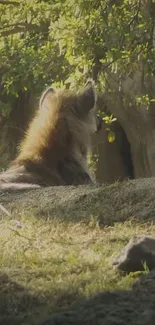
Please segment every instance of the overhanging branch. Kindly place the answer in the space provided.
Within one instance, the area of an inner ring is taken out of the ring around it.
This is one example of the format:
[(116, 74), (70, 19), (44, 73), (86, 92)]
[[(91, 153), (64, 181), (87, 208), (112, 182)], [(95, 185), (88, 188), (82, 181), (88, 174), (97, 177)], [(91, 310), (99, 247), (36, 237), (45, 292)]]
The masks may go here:
[(2, 31), (0, 33), (0, 35), (4, 37), (15, 34), (26, 31), (25, 28), (21, 27), (17, 27), (10, 30), (4, 31)]
[(0, 4), (5, 5), (13, 5), (18, 6), (21, 4), (19, 2), (13, 1), (4, 1), (0, 0)]
[(3, 38), (4, 37), (15, 34), (23, 32), (32, 31), (36, 28), (36, 25), (30, 24), (22, 23), (20, 24), (13, 24), (6, 27), (6, 29), (2, 29), (0, 30), (0, 34)]

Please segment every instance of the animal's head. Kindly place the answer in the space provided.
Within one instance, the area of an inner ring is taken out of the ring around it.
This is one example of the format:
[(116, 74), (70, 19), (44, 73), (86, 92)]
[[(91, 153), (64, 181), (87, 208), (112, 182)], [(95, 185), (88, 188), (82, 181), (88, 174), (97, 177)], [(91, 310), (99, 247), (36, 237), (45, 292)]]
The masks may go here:
[(97, 114), (96, 105), (96, 97), (95, 84), (93, 80), (88, 80), (83, 90), (79, 93), (78, 98), (78, 106), (77, 110), (79, 117), (80, 117), (85, 121), (86, 121), (88, 129), (89, 129), (92, 134), (99, 131), (101, 129), (102, 123), (102, 118)]
[(43, 94), (40, 100), (40, 109), (45, 112), (51, 112), (53, 120), (55, 118), (55, 127), (57, 131), (61, 133), (61, 141), (65, 141), (66, 137), (71, 144), (72, 142), (72, 147), (74, 147), (74, 151), (80, 150), (84, 156), (87, 152), (91, 135), (101, 129), (102, 121), (101, 117), (97, 114), (96, 105), (96, 94), (94, 82), (90, 79), (86, 84), (84, 88), (78, 93), (73, 92), (69, 90), (53, 90), (53, 88), (48, 88)]

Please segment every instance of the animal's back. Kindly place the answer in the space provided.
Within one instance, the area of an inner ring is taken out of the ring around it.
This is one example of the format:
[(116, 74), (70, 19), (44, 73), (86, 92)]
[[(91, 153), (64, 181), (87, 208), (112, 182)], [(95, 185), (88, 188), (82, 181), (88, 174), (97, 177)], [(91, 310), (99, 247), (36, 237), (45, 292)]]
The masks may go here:
[(28, 188), (42, 186), (75, 185), (89, 183), (93, 182), (88, 166), (87, 159), (87, 155), (89, 148), (91, 134), (96, 131), (99, 121), (96, 117), (95, 104), (95, 92), (92, 82), (88, 82), (84, 89), (80, 94), (76, 94), (69, 91), (54, 91), (50, 88), (43, 94), (40, 100), (40, 106), (34, 118), (31, 123), (19, 149), (19, 153), (17, 157), (6, 171), (0, 174), (0, 189), (16, 188)]

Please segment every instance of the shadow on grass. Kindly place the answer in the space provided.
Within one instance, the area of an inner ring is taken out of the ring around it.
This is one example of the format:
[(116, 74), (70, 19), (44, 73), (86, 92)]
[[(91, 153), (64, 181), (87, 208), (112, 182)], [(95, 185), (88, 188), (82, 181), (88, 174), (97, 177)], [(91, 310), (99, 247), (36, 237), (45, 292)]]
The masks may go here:
[[(112, 325), (116, 324), (121, 325), (154, 325), (155, 321), (155, 270), (141, 277), (141, 279), (134, 284), (131, 290), (124, 290), (100, 293), (91, 298), (87, 299), (79, 296), (75, 299), (76, 292), (73, 291), (72, 295), (69, 296), (67, 292), (58, 292), (57, 304), (51, 311), (53, 296), (45, 297), (34, 297), (23, 287), (11, 280), (4, 274), (0, 274), (0, 287), (1, 291), (0, 296), (0, 324), (9, 325), (66, 325), (70, 324), (75, 325), (98, 325), (102, 324), (107, 325)], [(63, 308), (66, 304), (71, 307)], [(72, 305), (72, 301), (76, 301), (76, 303)]]
[(37, 306), (38, 309), (40, 303), (37, 297), (30, 295), (26, 288), (25, 288), (16, 282), (11, 280), (6, 274), (1, 273), (0, 276), (0, 325), (17, 325), (26, 324), (28, 323), (24, 322), (29, 315), (32, 315), (36, 306)]
[(52, 316), (45, 319), (46, 320), (37, 321), (34, 325), (66, 325), (70, 324), (75, 325), (116, 325), (114, 324), (123, 325), (155, 325), (155, 270), (146, 275), (142, 276), (141, 279), (134, 284), (131, 290), (124, 290), (100, 293), (93, 297), (88, 299), (84, 299), (70, 308), (62, 309), (53, 314)]

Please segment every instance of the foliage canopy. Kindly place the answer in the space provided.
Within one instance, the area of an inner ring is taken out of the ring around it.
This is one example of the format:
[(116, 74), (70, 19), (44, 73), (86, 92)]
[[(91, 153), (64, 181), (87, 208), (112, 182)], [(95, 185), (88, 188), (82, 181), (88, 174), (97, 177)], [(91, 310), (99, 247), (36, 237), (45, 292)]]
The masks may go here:
[(99, 88), (108, 87), (110, 92), (110, 85), (108, 85), (108, 77), (110, 73), (121, 86), (124, 75), (131, 75), (141, 69), (141, 64), (143, 64), (145, 75), (154, 75), (155, 71), (154, 49), (154, 39), (155, 1), (147, 0), (125, 0), (121, 1), (103, 0), (89, 0), (85, 1), (79, 0), (65, 0), (61, 1), (37, 0), (13, 1), (0, 1), (0, 33), (1, 37), (0, 42), (0, 89), (1, 93), (0, 100), (0, 109), (2, 114), (5, 115), (12, 101), (16, 99), (21, 91), (26, 92), (31, 90), (37, 94), (47, 85), (54, 82), (57, 85), (77, 86), (85, 81), (87, 77), (91, 76), (98, 81)]

